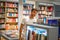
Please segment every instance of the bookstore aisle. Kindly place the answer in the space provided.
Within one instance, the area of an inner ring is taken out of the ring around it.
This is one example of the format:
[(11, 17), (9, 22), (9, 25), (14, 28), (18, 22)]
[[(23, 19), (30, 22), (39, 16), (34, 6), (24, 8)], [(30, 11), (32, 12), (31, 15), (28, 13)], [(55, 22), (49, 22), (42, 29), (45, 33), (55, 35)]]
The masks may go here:
[[(60, 40), (60, 8), (59, 10), (60, 6), (60, 5), (57, 5), (60, 3), (56, 2), (58, 3), (54, 2), (48, 2), (48, 0), (47, 1), (47, 2), (40, 1), (36, 0), (37, 1), (33, 0), (0, 0), (0, 40), (19, 40), (20, 37), (19, 36), (20, 32), (21, 34), (21, 39), (24, 40), (58, 40), (59, 39)], [(37, 9), (37, 15), (36, 16), (37, 22), (32, 23), (34, 24), (30, 23), (28, 24), (27, 22), (24, 29), (23, 27), (22, 30), (22, 32), (18, 31), (21, 29), (20, 27), (21, 21), (22, 23), (22, 18), (27, 18), (27, 21), (29, 16), (30, 16), (31, 12), (31, 11), (33, 8)], [(27, 30), (24, 30), (25, 29)]]

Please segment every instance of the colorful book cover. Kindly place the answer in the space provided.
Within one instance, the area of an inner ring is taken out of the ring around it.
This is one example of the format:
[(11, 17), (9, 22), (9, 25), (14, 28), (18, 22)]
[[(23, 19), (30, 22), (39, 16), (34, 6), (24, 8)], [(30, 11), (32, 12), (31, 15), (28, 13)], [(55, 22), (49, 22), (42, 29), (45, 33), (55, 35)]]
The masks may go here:
[(38, 35), (38, 40), (41, 40), (41, 34)]
[(29, 40), (32, 40), (33, 35), (32, 37), (32, 31), (30, 31), (30, 36)]
[(30, 40), (30, 30), (28, 30), (28, 35), (27, 40)]
[(35, 40), (35, 33), (36, 32), (32, 31), (32, 40)]
[(38, 34), (36, 34), (36, 40), (38, 40)]
[(9, 13), (9, 16), (12, 16), (12, 13)]
[(18, 18), (16, 18), (16, 22), (18, 22)]
[(41, 36), (41, 40), (45, 40), (45, 37), (42, 33)]

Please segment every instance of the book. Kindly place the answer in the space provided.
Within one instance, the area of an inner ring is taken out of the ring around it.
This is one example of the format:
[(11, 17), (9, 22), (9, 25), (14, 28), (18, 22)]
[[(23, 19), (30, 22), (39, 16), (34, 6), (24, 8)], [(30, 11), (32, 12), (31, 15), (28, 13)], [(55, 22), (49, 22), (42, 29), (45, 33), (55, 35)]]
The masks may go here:
[(41, 40), (45, 40), (45, 37), (42, 33), (41, 36)]
[(38, 40), (41, 40), (41, 34), (38, 35)]
[(27, 40), (30, 40), (30, 30), (28, 30), (28, 35)]
[(18, 22), (18, 18), (16, 18), (16, 22)]
[(38, 40), (38, 34), (36, 34), (36, 40)]
[(36, 32), (32, 31), (32, 40), (35, 40), (35, 33)]
[(30, 31), (30, 36), (29, 40), (32, 40), (32, 31)]
[(12, 13), (9, 13), (9, 16), (12, 16)]
[(0, 6), (4, 6), (4, 2), (3, 4), (1, 1)]

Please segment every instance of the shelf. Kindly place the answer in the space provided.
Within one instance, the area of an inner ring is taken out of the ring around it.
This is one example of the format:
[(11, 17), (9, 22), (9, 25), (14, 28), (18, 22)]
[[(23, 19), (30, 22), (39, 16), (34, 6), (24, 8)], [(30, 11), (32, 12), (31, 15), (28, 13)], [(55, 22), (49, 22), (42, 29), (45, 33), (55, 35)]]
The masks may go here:
[(0, 18), (1, 19), (6, 19), (4, 18)]
[(0, 6), (0, 8), (5, 8), (5, 6)]
[(18, 24), (18, 22), (6, 22), (6, 24)]
[(0, 24), (5, 24), (3, 23), (5, 22), (1, 23)]
[(19, 18), (17, 17), (7, 16), (9, 17), (7, 18)]
[(44, 10), (37, 10), (40, 11), (46, 11)]
[(14, 14), (18, 14), (18, 12), (14, 13), (12, 12), (8, 12)]
[(4, 14), (6, 12), (0, 12), (0, 14)]
[(10, 1), (8, 2), (7, 0), (6, 3), (18, 4), (18, 2), (14, 1), (16, 2)]
[(25, 11), (31, 11), (31, 9), (22, 9)]
[(19, 8), (17, 7), (5, 7), (8, 8)]
[[(0, 18), (1, 22), (0, 20), (0, 25), (6, 24), (4, 25), (9, 24), (13, 25), (11, 24), (15, 25), (18, 25), (18, 20), (17, 22), (18, 18), (17, 20), (18, 16), (17, 17), (18, 13), (18, 2), (11, 2), (13, 1), (10, 2), (6, 1), (8, 2), (3, 1), (5, 2), (0, 3), (1, 6), (0, 7), (1, 12), (0, 10), (0, 15), (1, 17)], [(7, 21), (11, 19), (13, 21)], [(11, 13), (12, 15), (13, 16), (10, 15)], [(7, 19), (7, 20), (6, 21), (6, 19)], [(15, 21), (16, 21), (16, 22), (15, 23)]]
[(9, 13), (19, 13), (17, 12), (6, 12)]
[(45, 14), (37, 14), (40, 15), (47, 15)]
[(48, 16), (53, 16), (51, 15), (45, 15)]
[(27, 16), (31, 14), (24, 14), (22, 15), (27, 15)]

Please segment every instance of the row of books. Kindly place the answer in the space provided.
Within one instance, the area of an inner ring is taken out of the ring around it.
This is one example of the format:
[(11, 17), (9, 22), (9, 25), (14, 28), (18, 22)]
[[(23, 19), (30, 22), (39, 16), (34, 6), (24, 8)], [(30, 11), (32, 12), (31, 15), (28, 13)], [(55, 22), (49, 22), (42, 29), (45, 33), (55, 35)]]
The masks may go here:
[(39, 6), (40, 10), (43, 10), (41, 11), (45, 10), (51, 12), (53, 11), (53, 6)]
[(1, 29), (2, 28), (5, 28), (5, 24), (0, 24)]
[(0, 6), (4, 6), (4, 3), (2, 2), (0, 2)]
[(29, 10), (25, 10), (24, 9), (23, 14), (30, 14), (32, 12)]
[(7, 16), (16, 17), (18, 17), (18, 14), (14, 13), (7, 13)]
[(8, 30), (14, 30), (18, 29), (18, 25), (13, 25), (7, 24), (5, 26), (7, 31)]
[(51, 15), (53, 13), (51, 12), (43, 11), (39, 11), (39, 14)]
[(42, 34), (38, 34), (33, 31), (28, 30), (28, 33), (27, 40), (47, 40), (47, 36), (46, 36)]
[(5, 15), (4, 14), (0, 14), (0, 18), (5, 18)]
[(6, 11), (9, 12), (17, 12), (19, 11), (15, 8), (13, 9), (11, 8), (7, 8)]
[(4, 9), (2, 8), (0, 8), (0, 13), (4, 12)]
[(15, 4), (11, 3), (6, 3), (6, 7), (18, 7), (18, 5), (14, 3)]
[(31, 4), (24, 4), (23, 6), (23, 10), (31, 10), (33, 7), (33, 5)]
[(6, 22), (18, 22), (18, 18), (6, 18)]
[(48, 17), (52, 17), (52, 15), (42, 15), (38, 14), (38, 18), (40, 18), (38, 19), (46, 17), (47, 18)]
[(4, 23), (6, 21), (4, 19), (0, 19), (0, 23)]

